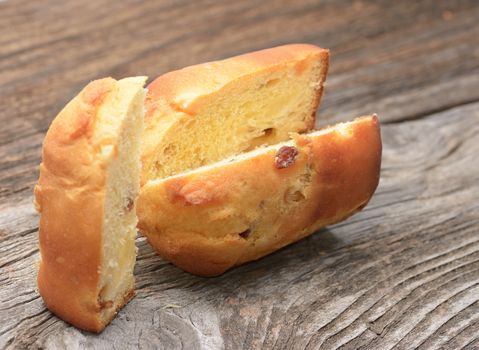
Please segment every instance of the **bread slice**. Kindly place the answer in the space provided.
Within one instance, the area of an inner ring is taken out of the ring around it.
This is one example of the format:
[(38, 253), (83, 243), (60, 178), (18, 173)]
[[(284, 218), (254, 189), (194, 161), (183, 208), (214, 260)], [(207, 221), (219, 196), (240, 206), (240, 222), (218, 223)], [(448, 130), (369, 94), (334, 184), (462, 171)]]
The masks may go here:
[(94, 81), (87, 85), (59, 114), (52, 123), (44, 140), (42, 161), (39, 181), (35, 188), (35, 204), (40, 215), (40, 229), (39, 233), (41, 260), (38, 275), (39, 292), (50, 310), (66, 321), (84, 330), (99, 332), (109, 323), (119, 309), (134, 296), (134, 282), (133, 269), (136, 257), (135, 237), (136, 231), (135, 199), (139, 190), (140, 166), (140, 141), (143, 125), (145, 92), (143, 88), (146, 77), (134, 77), (117, 81), (109, 78)]
[(273, 144), (288, 139), (289, 132), (304, 132), (314, 127), (316, 109), (319, 103), (328, 68), (329, 51), (312, 45), (292, 44), (246, 54), (219, 61), (206, 63), (189, 67), (163, 75), (150, 84), (146, 104), (145, 131), (143, 137), (144, 146), (142, 154), (142, 184), (151, 179), (161, 178), (211, 163), (256, 147), (263, 144)]
[(258, 149), (206, 166), (162, 179), (151, 180), (141, 188), (137, 208), (140, 229), (160, 255), (185, 270), (194, 274), (209, 276), (217, 275), (234, 266), (259, 258), (308, 235), (322, 227), (343, 220), (361, 209), (367, 204), (378, 184), (381, 158), (381, 141), (378, 121), (375, 116), (370, 116), (303, 135), (297, 135), (290, 141)]

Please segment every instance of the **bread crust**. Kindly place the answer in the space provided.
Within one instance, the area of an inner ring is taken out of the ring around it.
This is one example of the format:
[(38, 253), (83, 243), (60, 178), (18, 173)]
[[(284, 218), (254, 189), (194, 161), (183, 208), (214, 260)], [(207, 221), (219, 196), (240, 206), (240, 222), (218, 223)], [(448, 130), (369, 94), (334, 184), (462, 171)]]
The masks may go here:
[[(223, 60), (203, 63), (167, 73), (159, 77), (148, 86), (148, 93), (145, 104), (146, 110), (145, 119), (144, 146), (142, 157), (145, 172), (142, 176), (142, 184), (146, 182), (151, 160), (157, 152), (162, 136), (162, 132), (176, 122), (180, 116), (187, 117), (194, 116), (201, 107), (210, 103), (216, 93), (227, 88), (231, 82), (244, 81), (262, 72), (274, 72), (282, 69), (286, 65), (293, 65), (298, 73), (314, 63), (320, 61), (322, 68), (317, 82), (320, 82), (310, 108), (312, 117), (305, 121), (306, 130), (314, 129), (316, 113), (324, 89), (323, 85), (329, 68), (329, 50), (308, 44), (290, 44), (244, 54)], [(167, 114), (163, 111), (172, 111)], [(174, 112), (178, 112), (175, 117)]]
[[(52, 123), (43, 142), (42, 160), (39, 179), (35, 189), (35, 206), (40, 215), (39, 238), (41, 258), (38, 274), (38, 285), (39, 291), (49, 309), (63, 319), (81, 329), (96, 332), (101, 331), (114, 315), (107, 320), (101, 318), (101, 312), (104, 307), (98, 298), (100, 273), (102, 261), (102, 231), (107, 170), (112, 158), (102, 156), (101, 146), (115, 144), (111, 134), (97, 131), (97, 122), (99, 108), (105, 103), (111, 103), (118, 89), (118, 82), (110, 77), (91, 82), (62, 110)], [(131, 289), (119, 296), (112, 307), (118, 309), (134, 296), (133, 285)]]
[[(148, 87), (147, 110), (153, 109), (155, 101), (160, 100), (168, 101), (175, 109), (191, 115), (194, 115), (200, 104), (208, 102), (207, 97), (216, 92), (231, 82), (265, 70), (274, 71), (279, 69), (286, 64), (294, 64), (298, 72), (305, 68), (311, 61), (321, 60), (324, 64), (324, 79), (329, 66), (329, 50), (309, 44), (290, 44), (248, 53), (217, 61), (208, 62), (191, 66), (164, 74), (153, 81)], [(153, 115), (147, 112), (147, 119)], [(319, 91), (318, 96), (323, 92)]]
[(365, 207), (378, 185), (381, 159), (381, 141), (378, 119), (373, 116), (362, 118), (312, 134), (296, 136), (295, 147), (298, 153), (287, 167), (277, 167), (278, 150), (269, 148), (252, 157), (167, 178), (163, 180), (150, 181), (141, 188), (137, 210), (140, 230), (161, 256), (188, 272), (199, 275), (210, 276), (218, 275), (235, 266), (259, 258), (308, 235), (322, 227), (342, 220)]

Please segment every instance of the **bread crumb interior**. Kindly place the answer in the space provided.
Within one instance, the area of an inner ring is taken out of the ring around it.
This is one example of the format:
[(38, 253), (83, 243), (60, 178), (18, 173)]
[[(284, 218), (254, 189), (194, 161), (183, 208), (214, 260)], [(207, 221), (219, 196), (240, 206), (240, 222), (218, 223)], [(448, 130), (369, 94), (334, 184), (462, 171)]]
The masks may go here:
[[(283, 69), (272, 71), (266, 70), (231, 83), (226, 86), (211, 99), (211, 103), (202, 105), (193, 117), (183, 118), (184, 122), (174, 123), (164, 134), (155, 154), (146, 166), (147, 180), (164, 177), (212, 163), (242, 152), (251, 150), (261, 145), (268, 145), (287, 140), (290, 132), (303, 132), (312, 126), (312, 105), (315, 101), (315, 96), (320, 88), (318, 81), (325, 68), (321, 61), (305, 66), (303, 62), (288, 65)], [(298, 65), (304, 68), (299, 70)]]
[[(116, 100), (103, 109), (99, 121), (104, 124), (98, 127), (115, 129), (118, 136), (112, 148), (103, 147), (103, 152), (111, 152), (112, 159), (108, 169), (104, 212), (103, 231), (102, 258), (103, 264), (100, 272), (99, 303), (102, 308), (102, 317), (107, 320), (133, 291), (134, 285), (133, 273), (137, 249), (135, 245), (137, 219), (135, 211), (135, 203), (139, 188), (140, 164), (140, 140), (143, 127), (145, 89), (139, 88), (138, 79), (146, 78), (128, 78), (119, 81), (119, 90), (116, 96)], [(123, 120), (118, 124), (118, 119)]]

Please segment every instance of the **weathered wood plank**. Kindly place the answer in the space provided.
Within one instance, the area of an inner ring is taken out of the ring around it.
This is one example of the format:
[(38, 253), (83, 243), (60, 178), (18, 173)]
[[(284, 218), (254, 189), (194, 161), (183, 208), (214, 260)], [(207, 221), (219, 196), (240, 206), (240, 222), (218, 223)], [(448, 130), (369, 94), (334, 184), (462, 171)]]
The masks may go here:
[(383, 174), (378, 191), (371, 203), (364, 211), (347, 221), (322, 231), (307, 239), (259, 261), (237, 268), (218, 278), (199, 278), (185, 273), (158, 258), (140, 237), (137, 269), (138, 295), (100, 336), (92, 335), (70, 327), (46, 311), (35, 290), (35, 263), (38, 258), (37, 250), (36, 216), (28, 200), (0, 213), (0, 221), (2, 236), (1, 275), (8, 278), (2, 282), (0, 317), (4, 322), (0, 327), (0, 346), (22, 347), (91, 346), (108, 349), (113, 344), (118, 348), (133, 347), (152, 348), (159, 346), (166, 348), (291, 348), (295, 349), (334, 348), (356, 349), (362, 346), (373, 349), (387, 349), (395, 346), (400, 349), (472, 346), (479, 332), (479, 200), (479, 164), (476, 159), (479, 149), (479, 102), (445, 111), (420, 120), (383, 126), (384, 149)]

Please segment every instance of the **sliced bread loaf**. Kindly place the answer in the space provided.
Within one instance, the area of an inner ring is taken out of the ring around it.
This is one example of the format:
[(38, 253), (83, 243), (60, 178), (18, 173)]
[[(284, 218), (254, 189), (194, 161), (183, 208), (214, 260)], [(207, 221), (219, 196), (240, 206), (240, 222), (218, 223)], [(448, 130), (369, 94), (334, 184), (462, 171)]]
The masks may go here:
[(210, 276), (220, 274), (232, 267), (259, 258), (308, 235), (322, 227), (342, 220), (363, 208), (368, 202), (378, 185), (381, 156), (381, 143), (379, 125), (376, 116), (359, 118), (359, 119), (303, 135), (297, 135), (290, 141), (258, 149), (206, 166), (172, 176), (147, 182), (140, 190), (137, 212), (139, 219), (139, 228), (159, 254), (183, 269), (194, 274)]
[(196, 65), (168, 73), (158, 78), (150, 84), (146, 103), (145, 130), (143, 135), (142, 170), (142, 184), (151, 179), (165, 177), (217, 161), (229, 156), (250, 150), (261, 144), (272, 144), (288, 139), (289, 132), (305, 132), (314, 127), (316, 109), (319, 103), (328, 68), (329, 51), (312, 45), (292, 44), (250, 53), (223, 60)]
[(35, 189), (35, 204), (40, 216), (40, 248), (41, 258), (38, 276), (39, 291), (49, 309), (63, 319), (79, 328), (99, 332), (109, 323), (116, 313), (134, 294), (134, 284), (133, 269), (136, 258), (135, 240), (137, 219), (135, 213), (135, 202), (139, 188), (140, 166), (140, 141), (143, 125), (145, 92), (143, 88), (146, 77), (135, 77), (117, 81), (111, 78), (91, 82), (63, 109), (51, 124), (44, 141), (40, 177)]

